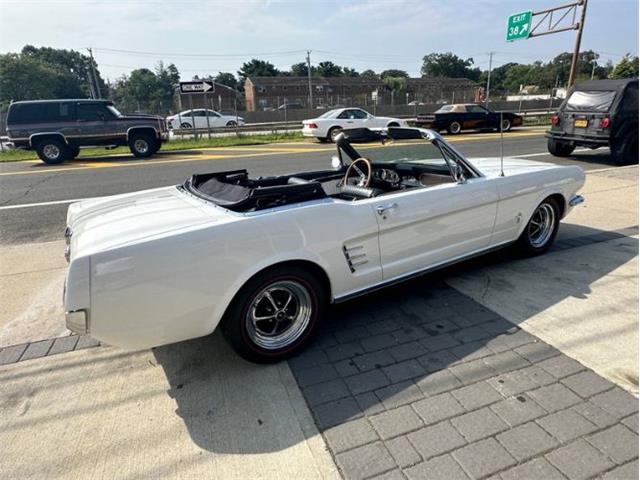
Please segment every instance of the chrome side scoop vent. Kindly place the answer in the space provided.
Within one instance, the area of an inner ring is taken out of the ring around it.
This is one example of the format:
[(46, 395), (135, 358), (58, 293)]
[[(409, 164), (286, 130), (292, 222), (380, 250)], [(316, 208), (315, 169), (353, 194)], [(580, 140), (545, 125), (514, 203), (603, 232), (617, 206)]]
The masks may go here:
[(359, 245), (348, 247), (345, 244), (343, 247), (343, 252), (351, 273), (355, 273), (358, 267), (368, 263), (368, 260), (363, 246)]

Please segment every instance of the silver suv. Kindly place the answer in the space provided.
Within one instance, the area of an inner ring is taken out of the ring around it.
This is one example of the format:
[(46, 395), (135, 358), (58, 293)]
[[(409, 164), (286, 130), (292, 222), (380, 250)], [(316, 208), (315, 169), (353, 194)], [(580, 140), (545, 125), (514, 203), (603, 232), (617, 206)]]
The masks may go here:
[(168, 140), (168, 129), (165, 121), (162, 117), (149, 115), (123, 115), (116, 109), (111, 101), (102, 100), (70, 99), (56, 100), (20, 101), (10, 104), (7, 117), (7, 131), (9, 138), (17, 148), (36, 150), (41, 160), (48, 164), (57, 164), (76, 157), (81, 147), (94, 146), (102, 146), (109, 148), (128, 145), (134, 156), (143, 158), (151, 156), (160, 149), (162, 142)]

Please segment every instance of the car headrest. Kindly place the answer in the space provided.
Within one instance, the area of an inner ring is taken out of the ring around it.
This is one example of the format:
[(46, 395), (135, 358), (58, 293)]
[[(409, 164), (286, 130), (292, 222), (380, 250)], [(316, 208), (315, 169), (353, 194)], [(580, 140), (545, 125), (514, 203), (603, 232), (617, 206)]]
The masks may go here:
[(370, 198), (374, 196), (377, 190), (371, 188), (344, 184), (346, 185), (342, 185), (340, 190), (342, 194), (358, 198)]

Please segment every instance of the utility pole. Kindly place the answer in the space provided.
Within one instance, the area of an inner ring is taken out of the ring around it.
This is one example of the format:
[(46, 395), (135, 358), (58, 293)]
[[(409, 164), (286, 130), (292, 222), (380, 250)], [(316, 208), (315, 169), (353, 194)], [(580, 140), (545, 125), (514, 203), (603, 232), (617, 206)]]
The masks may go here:
[(307, 56), (308, 78), (309, 100), (309, 108), (312, 109), (314, 108), (313, 101), (312, 83), (311, 80), (311, 66), (310, 55), (311, 51), (309, 49), (307, 52)]
[(581, 40), (586, 16), (587, 4), (588, 0), (582, 0), (582, 8), (581, 17), (579, 22), (574, 51), (571, 66), (568, 85), (569, 88), (573, 86), (575, 82), (576, 78), (577, 65), (580, 49)]
[(489, 66), (487, 80), (485, 96), (485, 107), (489, 108), (488, 107), (489, 101), (490, 88), (490, 84), (492, 67), (492, 62), (493, 52), (489, 52)]
[(92, 75), (95, 82), (95, 86), (97, 94), (97, 98), (101, 100), (101, 93), (99, 84), (95, 69), (95, 63), (94, 58), (92, 52), (92, 48), (87, 48), (88, 52), (90, 53), (91, 65)]
[(593, 80), (595, 72), (596, 64), (597, 63), (595, 59), (593, 59), (592, 62), (592, 70), (590, 79)]

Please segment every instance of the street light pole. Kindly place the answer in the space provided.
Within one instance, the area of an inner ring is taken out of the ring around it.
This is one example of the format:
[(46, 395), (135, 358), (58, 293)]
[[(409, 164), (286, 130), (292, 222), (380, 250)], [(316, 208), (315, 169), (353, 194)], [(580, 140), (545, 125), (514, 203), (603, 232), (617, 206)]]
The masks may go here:
[(311, 51), (309, 50), (308, 49), (307, 54), (308, 81), (309, 97), (309, 108), (313, 110), (313, 94), (312, 90), (311, 73), (311, 66), (310, 55)]
[(576, 78), (577, 65), (580, 49), (581, 40), (585, 22), (587, 6), (588, 0), (582, 0), (582, 9), (581, 16), (576, 37), (576, 40), (572, 59), (570, 72), (568, 86), (569, 88), (573, 86), (575, 82)]
[(492, 63), (493, 52), (489, 52), (489, 68), (488, 72), (486, 89), (485, 96), (485, 107), (489, 108), (488, 107), (489, 102), (490, 86)]

